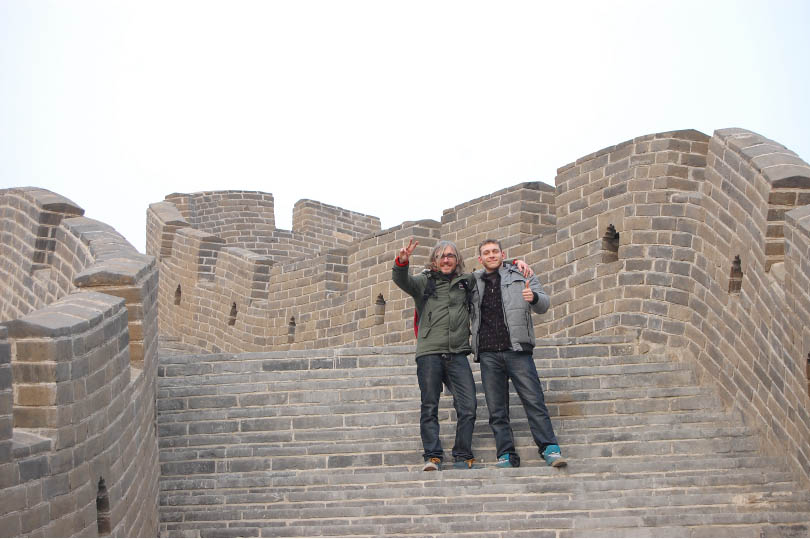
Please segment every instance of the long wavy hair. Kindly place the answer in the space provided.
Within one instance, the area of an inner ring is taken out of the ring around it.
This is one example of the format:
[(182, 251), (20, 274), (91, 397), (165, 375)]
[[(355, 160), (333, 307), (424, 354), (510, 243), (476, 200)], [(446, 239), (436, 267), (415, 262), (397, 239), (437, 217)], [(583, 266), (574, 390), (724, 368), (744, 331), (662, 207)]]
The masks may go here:
[(464, 261), (456, 245), (452, 241), (444, 240), (440, 240), (433, 249), (429, 259), (425, 266), (428, 270), (439, 271), (439, 262), (443, 253), (449, 246), (456, 255), (457, 265), (453, 274), (457, 276), (464, 273)]

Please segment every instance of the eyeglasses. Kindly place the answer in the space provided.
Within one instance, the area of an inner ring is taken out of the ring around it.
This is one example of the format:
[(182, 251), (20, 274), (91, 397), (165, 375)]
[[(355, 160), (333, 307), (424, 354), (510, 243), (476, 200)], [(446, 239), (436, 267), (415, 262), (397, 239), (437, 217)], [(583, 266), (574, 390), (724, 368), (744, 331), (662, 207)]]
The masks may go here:
[(450, 253), (446, 254), (443, 254), (438, 258), (443, 259), (453, 259), (457, 258), (456, 254)]

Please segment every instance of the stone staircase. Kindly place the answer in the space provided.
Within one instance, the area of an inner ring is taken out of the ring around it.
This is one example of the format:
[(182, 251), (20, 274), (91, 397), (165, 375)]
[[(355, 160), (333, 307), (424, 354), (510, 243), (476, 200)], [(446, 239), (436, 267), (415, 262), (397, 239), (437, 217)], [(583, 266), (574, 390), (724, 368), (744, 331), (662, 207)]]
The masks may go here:
[[(634, 342), (622, 337), (543, 340), (534, 353), (557, 436), (570, 466), (556, 470), (545, 466), (534, 447), (523, 410), (513, 393), (511, 416), (522, 467), (504, 470), (493, 467), (496, 457), (477, 365), (472, 365), (480, 396), (473, 449), (485, 469), (422, 472), (418, 388), (412, 347), (399, 347), (208, 355), (161, 355), (158, 407), (161, 471), (161, 534), (169, 536), (530, 536), (534, 537), (625, 536), (807, 536), (810, 532), (810, 493), (794, 480), (782, 460), (760, 454), (755, 434), (727, 412), (709, 389), (698, 386), (687, 363), (675, 362), (653, 354), (638, 354)], [(444, 395), (440, 412), (443, 443), (449, 463), (455, 422), (451, 395)]]

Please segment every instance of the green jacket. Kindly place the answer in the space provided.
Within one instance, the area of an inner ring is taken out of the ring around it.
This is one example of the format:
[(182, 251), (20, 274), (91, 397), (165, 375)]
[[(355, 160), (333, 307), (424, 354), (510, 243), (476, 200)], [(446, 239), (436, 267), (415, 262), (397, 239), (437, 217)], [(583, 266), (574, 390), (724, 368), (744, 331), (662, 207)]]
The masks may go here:
[[(427, 271), (411, 276), (409, 272), (409, 266), (399, 266), (395, 263), (392, 272), (393, 282), (414, 299), (419, 317), (416, 357), (433, 354), (452, 353), (471, 354), (470, 337), (470, 306), (467, 300), (468, 292), (475, 284), (472, 274), (456, 275), (450, 281), (439, 272)], [(432, 277), (435, 284), (434, 293), (423, 302), (424, 291)]]

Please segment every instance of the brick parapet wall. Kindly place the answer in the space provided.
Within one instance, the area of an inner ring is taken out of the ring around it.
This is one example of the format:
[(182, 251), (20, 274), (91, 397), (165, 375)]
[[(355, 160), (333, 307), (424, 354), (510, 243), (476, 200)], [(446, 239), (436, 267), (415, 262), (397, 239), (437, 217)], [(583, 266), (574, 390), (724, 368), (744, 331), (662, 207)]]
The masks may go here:
[(0, 267), (0, 321), (13, 319), (45, 305), (69, 293), (71, 289), (70, 277), (57, 273), (54, 277), (49, 265), (57, 244), (54, 238), (55, 230), (65, 218), (84, 214), (83, 210), (68, 199), (39, 188), (26, 187), (0, 190), (0, 259), (3, 263)]
[(298, 201), (293, 207), (293, 231), (306, 236), (312, 236), (325, 239), (334, 245), (349, 245), (361, 238), (380, 230), (380, 221), (378, 217), (370, 216), (311, 200), (304, 199)]
[(420, 220), (387, 229), (362, 240), (350, 257), (347, 300), (344, 307), (345, 317), (354, 319), (350, 326), (355, 340), (344, 340), (343, 344), (357, 343), (361, 346), (378, 346), (410, 343), (413, 338), (413, 303), (409, 296), (391, 282), (391, 270), (398, 251), (412, 238), (419, 243), (411, 257), (410, 266), (414, 272), (424, 267), (431, 251), (440, 237), (441, 224), (433, 220)]
[(237, 237), (243, 232), (249, 232), (258, 228), (271, 230), (275, 228), (273, 194), (249, 191), (228, 190), (230, 191), (209, 191), (189, 194), (175, 193), (167, 196), (165, 200), (175, 204), (183, 217), (195, 228), (223, 238), (230, 244), (229, 238)]
[(4, 466), (11, 461), (12, 451), (13, 421), (13, 392), (11, 358), (11, 352), (10, 345), (8, 341), (8, 331), (4, 326), (0, 326), (0, 467)]
[(492, 238), (499, 239), (504, 250), (510, 256), (525, 257), (528, 253), (528, 245), (537, 236), (553, 233), (556, 229), (555, 198), (555, 189), (541, 182), (529, 182), (516, 185), (476, 199), (444, 211), (442, 217), (441, 238), (456, 243), (470, 270), (477, 265), (478, 246), (483, 239)]
[[(783, 195), (790, 192), (789, 200), (796, 205), (810, 193), (810, 168), (797, 162), (795, 155), (761, 136), (739, 129), (717, 131), (710, 146), (706, 182), (702, 191), (705, 220), (696, 234), (705, 240), (697, 258), (696, 287), (689, 304), (695, 312), (689, 333), (689, 346), (703, 377), (716, 384), (725, 403), (739, 410), (763, 431), (767, 452), (787, 456), (793, 466), (809, 478), (810, 408), (806, 367), (810, 346), (806, 305), (810, 299), (810, 288), (795, 285), (807, 284), (810, 267), (807, 237), (807, 206), (790, 210)], [(742, 275), (738, 290), (732, 291), (731, 267), (735, 257), (739, 257)], [(780, 206), (778, 219), (774, 219), (774, 202)]]
[(271, 231), (264, 231), (248, 238), (244, 238), (238, 242), (239, 246), (263, 255), (272, 256), (276, 262), (291, 262), (304, 258), (316, 256), (324, 250), (335, 246), (335, 241), (325, 241), (322, 237), (308, 236), (281, 229), (275, 229)]
[[(411, 223), (368, 236), (348, 246), (345, 288), (328, 297), (293, 290), (312, 286), (313, 271), (325, 272), (325, 262), (315, 257), (302, 265), (279, 262), (272, 268), (267, 300), (254, 300), (254, 319), (267, 321), (263, 328), (249, 331), (254, 347), (234, 342), (225, 351), (283, 350), (335, 346), (375, 346), (412, 343), (413, 302), (390, 283), (391, 260), (412, 233), (421, 237), (418, 255), (424, 258), (439, 237), (457, 242), (470, 269), (476, 266), (475, 249), (483, 237), (498, 236), (510, 256), (519, 256), (531, 264), (553, 299), (550, 312), (533, 316), (538, 338), (630, 337), (650, 347), (668, 348), (674, 356), (693, 361), (704, 382), (719, 386), (725, 405), (738, 409), (762, 429), (775, 454), (786, 455), (806, 478), (808, 385), (806, 367), (810, 344), (807, 334), (808, 277), (806, 211), (810, 190), (806, 163), (780, 145), (749, 132), (733, 129), (718, 131), (712, 138), (691, 129), (644, 136), (590, 154), (557, 170), (556, 191), (537, 183), (520, 184), (445, 210), (441, 224), (433, 222)], [(293, 338), (289, 334), (289, 320), (297, 319)], [(204, 333), (193, 344), (206, 347)], [(425, 261), (414, 259), (412, 272)]]
[(176, 205), (165, 201), (156, 203), (150, 205), (147, 211), (147, 219), (146, 250), (156, 256), (171, 256), (174, 237), (177, 231), (182, 228), (188, 228), (192, 225), (184, 218)]
[[(644, 137), (603, 150), (560, 169), (557, 203), (558, 229), (554, 243), (534, 242), (530, 256), (552, 296), (551, 316), (544, 315), (537, 327), (539, 335), (635, 334), (643, 341), (692, 358), (703, 382), (716, 385), (725, 404), (739, 411), (763, 431), (768, 453), (786, 456), (803, 477), (809, 478), (807, 451), (809, 438), (807, 362), (809, 339), (800, 338), (807, 323), (808, 291), (792, 283), (808, 283), (807, 238), (799, 225), (807, 206), (791, 210), (810, 193), (810, 169), (783, 147), (745, 130), (720, 130), (710, 140), (694, 132), (676, 132)], [(606, 247), (605, 235), (609, 228), (619, 235), (616, 253)], [(741, 277), (733, 272), (736, 256), (741, 260)]]
[(18, 319), (6, 323), (13, 376), (14, 459), (6, 465), (2, 476), (9, 479), (0, 493), (3, 500), (0, 518), (11, 535), (63, 536), (97, 534), (96, 498), (100, 479), (104, 478), (109, 496), (111, 533), (115, 535), (153, 535), (157, 527), (157, 446), (154, 423), (155, 361), (151, 372), (130, 368), (129, 333), (125, 300), (96, 292), (77, 292)]
[(378, 218), (309, 200), (301, 200), (294, 206), (292, 231), (275, 228), (273, 195), (268, 193), (241, 191), (209, 191), (189, 194), (175, 193), (167, 196), (165, 201), (151, 205), (147, 215), (147, 254), (170, 256), (170, 246), (177, 231), (184, 226), (221, 238), (227, 245), (242, 248), (273, 257), (275, 262), (285, 262), (318, 255), (327, 249), (350, 245), (364, 236), (381, 230)]
[[(532, 246), (542, 252), (527, 257), (535, 266), (551, 297), (552, 310), (541, 318), (540, 335), (565, 335), (574, 337), (592, 334), (636, 333), (652, 340), (662, 340), (656, 335), (680, 300), (679, 291), (690, 286), (688, 272), (692, 235), (696, 229), (689, 215), (701, 212), (691, 202), (690, 194), (698, 189), (704, 177), (708, 137), (695, 131), (678, 131), (642, 137), (596, 152), (560, 169), (557, 179), (557, 230), (553, 241), (544, 241)], [(614, 252), (607, 248), (606, 238), (610, 230), (619, 236)]]
[[(367, 236), (348, 249), (332, 248), (319, 255), (295, 262), (277, 263), (270, 257), (233, 247), (222, 247), (223, 242), (194, 229), (182, 229), (177, 232), (171, 252), (178, 256), (164, 257), (161, 262), (160, 297), (161, 332), (187, 343), (216, 352), (305, 349), (356, 343), (380, 345), (407, 339), (412, 332), (412, 311), (406, 316), (408, 298), (391, 282), (391, 265), (396, 252), (412, 236), (422, 242), (413, 259), (414, 264), (424, 265), (428, 254), (439, 235), (440, 224), (432, 220), (406, 224)], [(200, 249), (215, 256), (213, 266), (215, 278), (199, 279), (200, 274), (182, 263), (188, 260), (199, 260)], [(219, 248), (206, 251), (196, 240), (192, 249), (186, 245), (196, 238), (205, 238)]]
[(58, 247), (54, 257), (54, 265), (73, 256), (74, 261), (72, 268), (74, 286), (78, 289), (96, 291), (122, 298), (126, 301), (128, 321), (130, 356), (133, 365), (143, 369), (144, 360), (157, 358), (154, 349), (150, 355), (146, 353), (149, 342), (156, 339), (157, 328), (153, 323), (152, 331), (146, 331), (150, 317), (155, 318), (157, 307), (156, 302), (157, 270), (154, 257), (140, 254), (121, 236), (112, 227), (91, 219), (80, 217), (65, 220), (56, 235)]
[[(4, 280), (3, 297), (17, 308), (5, 311), (0, 329), (0, 387), (8, 380), (12, 391), (0, 389), (0, 456), (4, 453), (6, 432), (10, 429), (13, 450), (10, 459), (0, 459), (0, 527), (11, 536), (44, 535), (48, 536), (97, 535), (96, 502), (99, 476), (104, 476), (111, 502), (110, 524), (112, 534), (153, 536), (157, 529), (158, 456), (154, 422), (154, 402), (157, 367), (157, 269), (153, 258), (139, 254), (109, 226), (81, 216), (83, 211), (65, 198), (34, 187), (0, 191), (3, 243), (1, 267), (15, 278)], [(45, 243), (36, 240), (44, 234), (50, 239)]]

